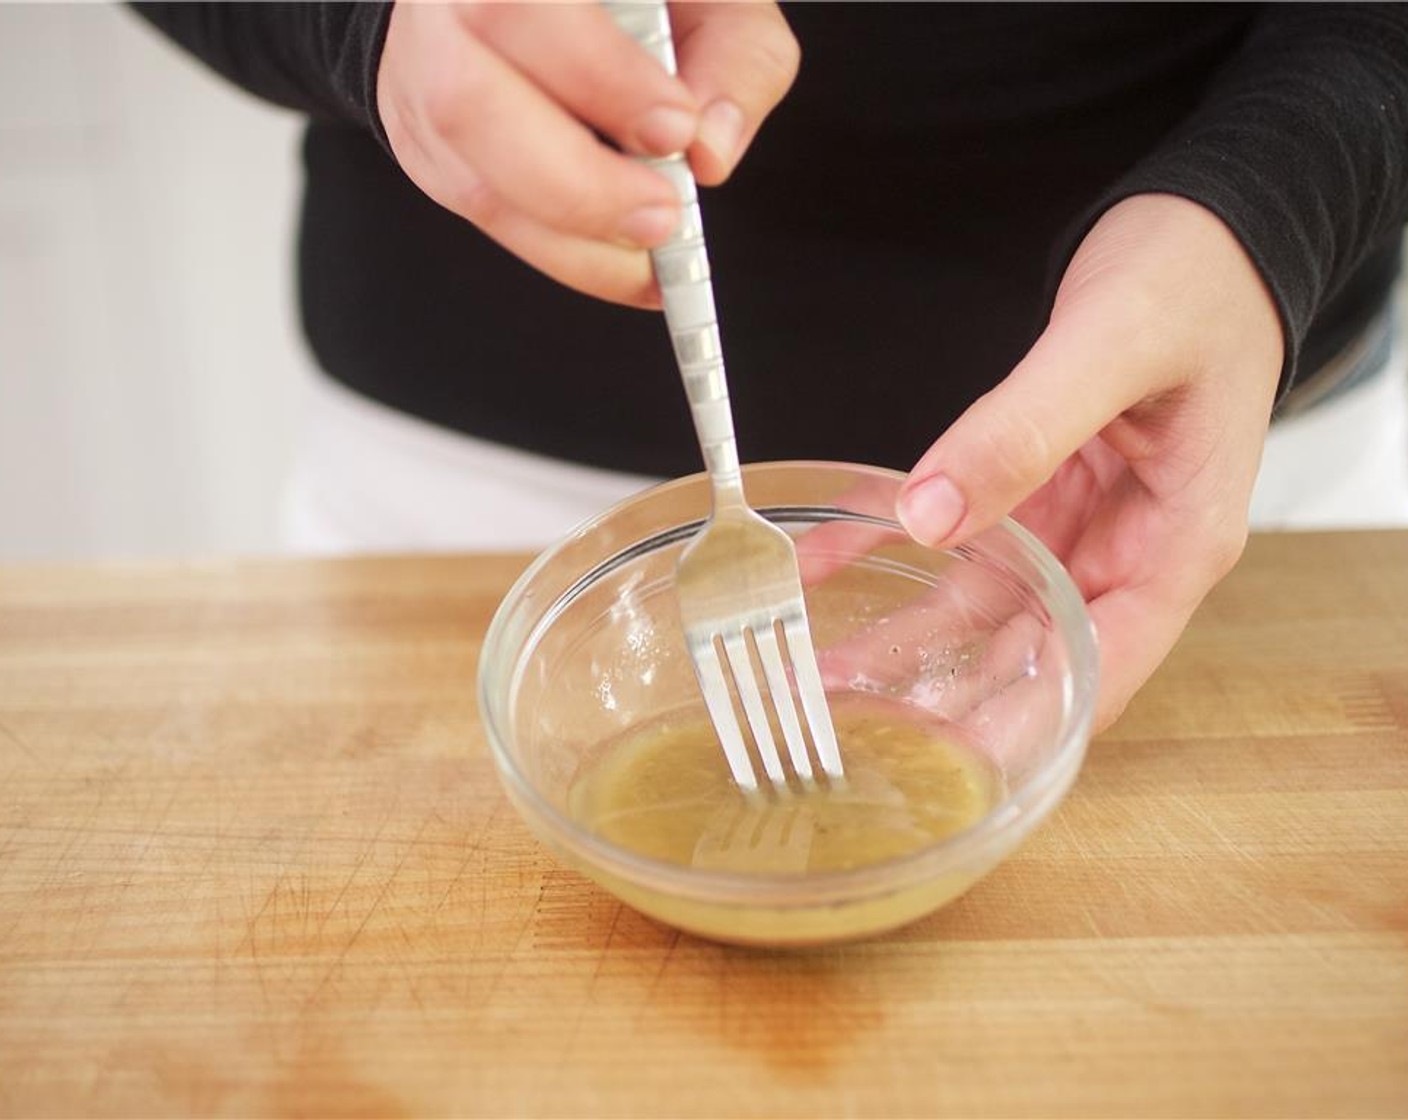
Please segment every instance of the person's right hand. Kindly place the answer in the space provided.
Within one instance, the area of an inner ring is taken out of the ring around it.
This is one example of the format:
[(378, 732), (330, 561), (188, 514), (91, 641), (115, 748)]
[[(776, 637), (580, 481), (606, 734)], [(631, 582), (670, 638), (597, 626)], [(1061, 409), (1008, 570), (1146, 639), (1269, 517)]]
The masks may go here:
[(378, 72), (377, 107), (394, 154), (406, 174), (432, 199), (465, 218), (508, 250), (545, 274), (587, 294), (638, 307), (660, 306), (646, 250), (667, 240), (679, 220), (679, 201), (667, 179), (597, 138), (599, 133), (630, 153), (661, 156), (686, 149), (698, 182), (711, 186), (726, 180), (766, 116), (789, 89), (798, 67), (799, 47), (774, 3), (675, 4), (670, 7), (680, 77), (671, 77), (595, 3), (445, 3), (398, 0), (393, 9)]

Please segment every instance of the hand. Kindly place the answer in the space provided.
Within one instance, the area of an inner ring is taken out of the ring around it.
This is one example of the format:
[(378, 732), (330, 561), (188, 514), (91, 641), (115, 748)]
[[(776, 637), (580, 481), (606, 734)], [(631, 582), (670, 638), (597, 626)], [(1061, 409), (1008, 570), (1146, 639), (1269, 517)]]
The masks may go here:
[(1063, 560), (1089, 605), (1100, 643), (1101, 683), (1096, 729), (1108, 726), (1169, 652), (1200, 600), (1237, 561), (1247, 538), (1247, 512), (1283, 358), (1282, 328), (1273, 301), (1239, 242), (1218, 218), (1197, 204), (1175, 196), (1143, 195), (1124, 200), (1106, 213), (1086, 237), (1064, 275), (1048, 326), (1026, 357), (1000, 385), (973, 404), (921, 459), (904, 485), (898, 503), (899, 518), (915, 538), (932, 545), (955, 545), (1012, 512)]
[(655, 156), (686, 150), (696, 177), (705, 186), (724, 182), (797, 73), (799, 49), (775, 3), (677, 4), (671, 10), (680, 77), (671, 77), (594, 3), (490, 3), (444, 4), (399, 0), (393, 9), (378, 73), (377, 106), (395, 157), (410, 178), (435, 201), (465, 218), (512, 253), (564, 284), (604, 299), (642, 307), (660, 306), (646, 250), (667, 240), (679, 221), (679, 201), (667, 179), (597, 139), (598, 132), (628, 152)]

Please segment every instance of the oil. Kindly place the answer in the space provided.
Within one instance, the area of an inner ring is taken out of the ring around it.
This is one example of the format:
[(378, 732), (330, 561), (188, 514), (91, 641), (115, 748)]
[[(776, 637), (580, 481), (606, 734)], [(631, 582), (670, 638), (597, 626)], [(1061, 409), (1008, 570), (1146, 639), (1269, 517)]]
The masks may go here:
[(703, 706), (680, 709), (632, 729), (603, 747), (582, 770), (569, 795), (569, 813), (583, 826), (611, 842), (642, 855), (694, 868), (760, 874), (805, 874), (849, 869), (885, 862), (933, 844), (978, 822), (1000, 799), (1003, 784), (995, 768), (948, 727), (911, 706), (860, 693), (836, 693), (829, 700), (846, 773), (843, 781), (803, 783), (792, 777), (785, 792), (746, 793), (735, 784)]

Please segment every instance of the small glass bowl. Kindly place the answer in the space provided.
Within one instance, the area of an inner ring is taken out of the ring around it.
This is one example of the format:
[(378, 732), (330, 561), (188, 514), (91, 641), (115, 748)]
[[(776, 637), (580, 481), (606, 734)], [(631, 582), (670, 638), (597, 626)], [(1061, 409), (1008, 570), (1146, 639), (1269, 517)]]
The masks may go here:
[(480, 716), (509, 798), (534, 833), (553, 851), (627, 904), (661, 921), (712, 939), (750, 944), (801, 945), (866, 936), (910, 922), (954, 899), (1013, 850), (1056, 806), (1077, 777), (1089, 738), (1098, 677), (1094, 633), (1081, 597), (1060, 564), (1034, 537), (1009, 520), (954, 550), (933, 550), (915, 543), (892, 515), (903, 476), (890, 470), (846, 464), (794, 462), (750, 465), (744, 472), (750, 504), (797, 539), (811, 626), (831, 690), (855, 690), (910, 705), (943, 722), (1000, 774), (1001, 793), (993, 807), (971, 827), (898, 858), (842, 871), (758, 874), (690, 868), (630, 851), (588, 830), (568, 813), (572, 785), (600, 748), (632, 728), (699, 698), (675, 607), (672, 578), (679, 553), (710, 512), (707, 480), (700, 474), (649, 489), (585, 523), (537, 559), (508, 593), (491, 624), (480, 656)]

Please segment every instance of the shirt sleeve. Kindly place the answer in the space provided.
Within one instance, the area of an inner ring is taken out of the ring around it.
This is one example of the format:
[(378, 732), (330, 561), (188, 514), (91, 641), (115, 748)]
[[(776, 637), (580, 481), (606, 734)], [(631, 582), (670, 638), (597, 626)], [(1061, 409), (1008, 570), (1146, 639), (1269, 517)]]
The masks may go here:
[(1339, 292), (1371, 254), (1400, 237), (1408, 211), (1408, 4), (1293, 4), (1267, 4), (1239, 50), (1215, 78), (1198, 108), (1089, 210), (1062, 249), (1065, 260), (1101, 212), (1127, 196), (1149, 192), (1179, 194), (1207, 207), (1225, 221), (1246, 248), (1277, 304), (1286, 339), (1281, 391), (1292, 384), (1303, 342), (1318, 311)]
[(178, 2), (132, 3), (135, 12), (220, 74), (259, 97), (320, 119), (339, 120), (369, 128), (384, 147), (387, 143), (376, 108), (376, 76), (391, 9), (391, 1), (327, 3), (287, 2)]

